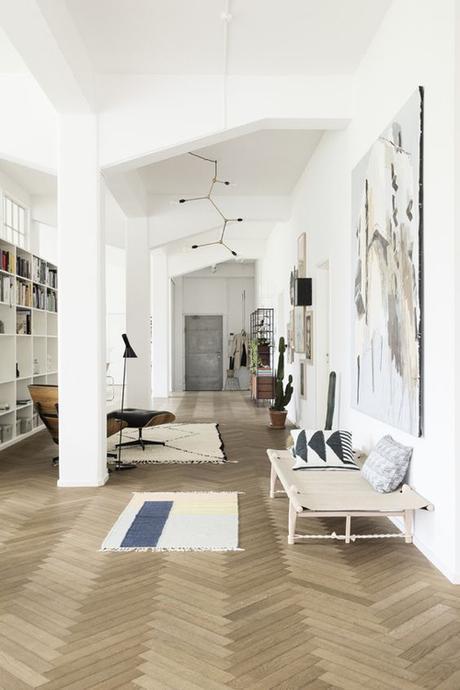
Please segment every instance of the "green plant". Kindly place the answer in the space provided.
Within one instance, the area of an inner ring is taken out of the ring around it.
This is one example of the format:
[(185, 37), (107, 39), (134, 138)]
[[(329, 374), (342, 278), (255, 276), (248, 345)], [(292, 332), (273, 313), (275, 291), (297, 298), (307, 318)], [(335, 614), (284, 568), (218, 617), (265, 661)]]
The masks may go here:
[(262, 362), (258, 352), (258, 348), (259, 344), (257, 339), (252, 339), (249, 343), (249, 366), (250, 370), (253, 374), (257, 374), (257, 370), (262, 364)]
[(279, 340), (278, 352), (279, 350), (278, 365), (276, 374), (275, 389), (275, 400), (272, 409), (278, 411), (284, 411), (286, 406), (290, 403), (293, 392), (292, 380), (293, 381), (292, 375), (289, 375), (286, 387), (285, 389), (283, 385), (284, 377), (284, 355), (286, 348), (284, 338), (283, 336)]

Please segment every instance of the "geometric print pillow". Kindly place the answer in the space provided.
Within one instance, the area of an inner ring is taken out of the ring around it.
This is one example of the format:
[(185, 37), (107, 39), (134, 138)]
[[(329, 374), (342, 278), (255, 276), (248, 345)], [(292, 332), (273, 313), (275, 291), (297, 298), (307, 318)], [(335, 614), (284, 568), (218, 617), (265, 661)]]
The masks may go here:
[(342, 430), (330, 431), (301, 429), (290, 431), (294, 441), (292, 449), (293, 456), (296, 461), (293, 468), (295, 470), (315, 469), (336, 470), (360, 470), (353, 458), (352, 443), (352, 432)]

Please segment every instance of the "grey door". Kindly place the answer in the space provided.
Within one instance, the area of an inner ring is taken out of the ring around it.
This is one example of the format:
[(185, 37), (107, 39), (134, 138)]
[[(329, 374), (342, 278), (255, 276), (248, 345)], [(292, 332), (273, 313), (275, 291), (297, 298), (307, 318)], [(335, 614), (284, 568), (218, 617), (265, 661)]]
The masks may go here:
[(222, 355), (222, 341), (223, 331), (222, 316), (196, 316), (185, 316), (185, 389), (189, 391), (210, 390), (222, 390), (223, 384)]

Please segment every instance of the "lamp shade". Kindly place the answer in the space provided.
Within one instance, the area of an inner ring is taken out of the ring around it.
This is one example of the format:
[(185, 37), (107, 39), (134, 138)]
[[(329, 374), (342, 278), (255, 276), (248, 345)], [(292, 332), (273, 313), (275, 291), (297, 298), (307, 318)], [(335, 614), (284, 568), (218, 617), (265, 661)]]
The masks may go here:
[(122, 338), (124, 342), (125, 346), (125, 352), (124, 350), (123, 358), (137, 358), (137, 356), (130, 344), (128, 338), (126, 334), (122, 334)]

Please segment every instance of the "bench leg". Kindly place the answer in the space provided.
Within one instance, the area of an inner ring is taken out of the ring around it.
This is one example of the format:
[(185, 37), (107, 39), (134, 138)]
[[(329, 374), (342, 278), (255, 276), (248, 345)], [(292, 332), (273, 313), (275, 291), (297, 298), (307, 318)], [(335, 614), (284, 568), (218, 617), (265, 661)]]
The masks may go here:
[(277, 476), (276, 471), (273, 464), (271, 464), (270, 483), (270, 487), (269, 494), (270, 498), (275, 498), (275, 492)]
[(351, 529), (351, 515), (346, 515), (345, 538), (345, 543), (348, 544), (350, 543)]
[(404, 513), (405, 537), (405, 543), (412, 543), (413, 539), (413, 510), (405, 510)]
[(289, 504), (288, 529), (288, 544), (293, 545), (295, 542), (295, 531), (296, 527), (297, 511), (296, 511), (292, 501), (290, 499)]

